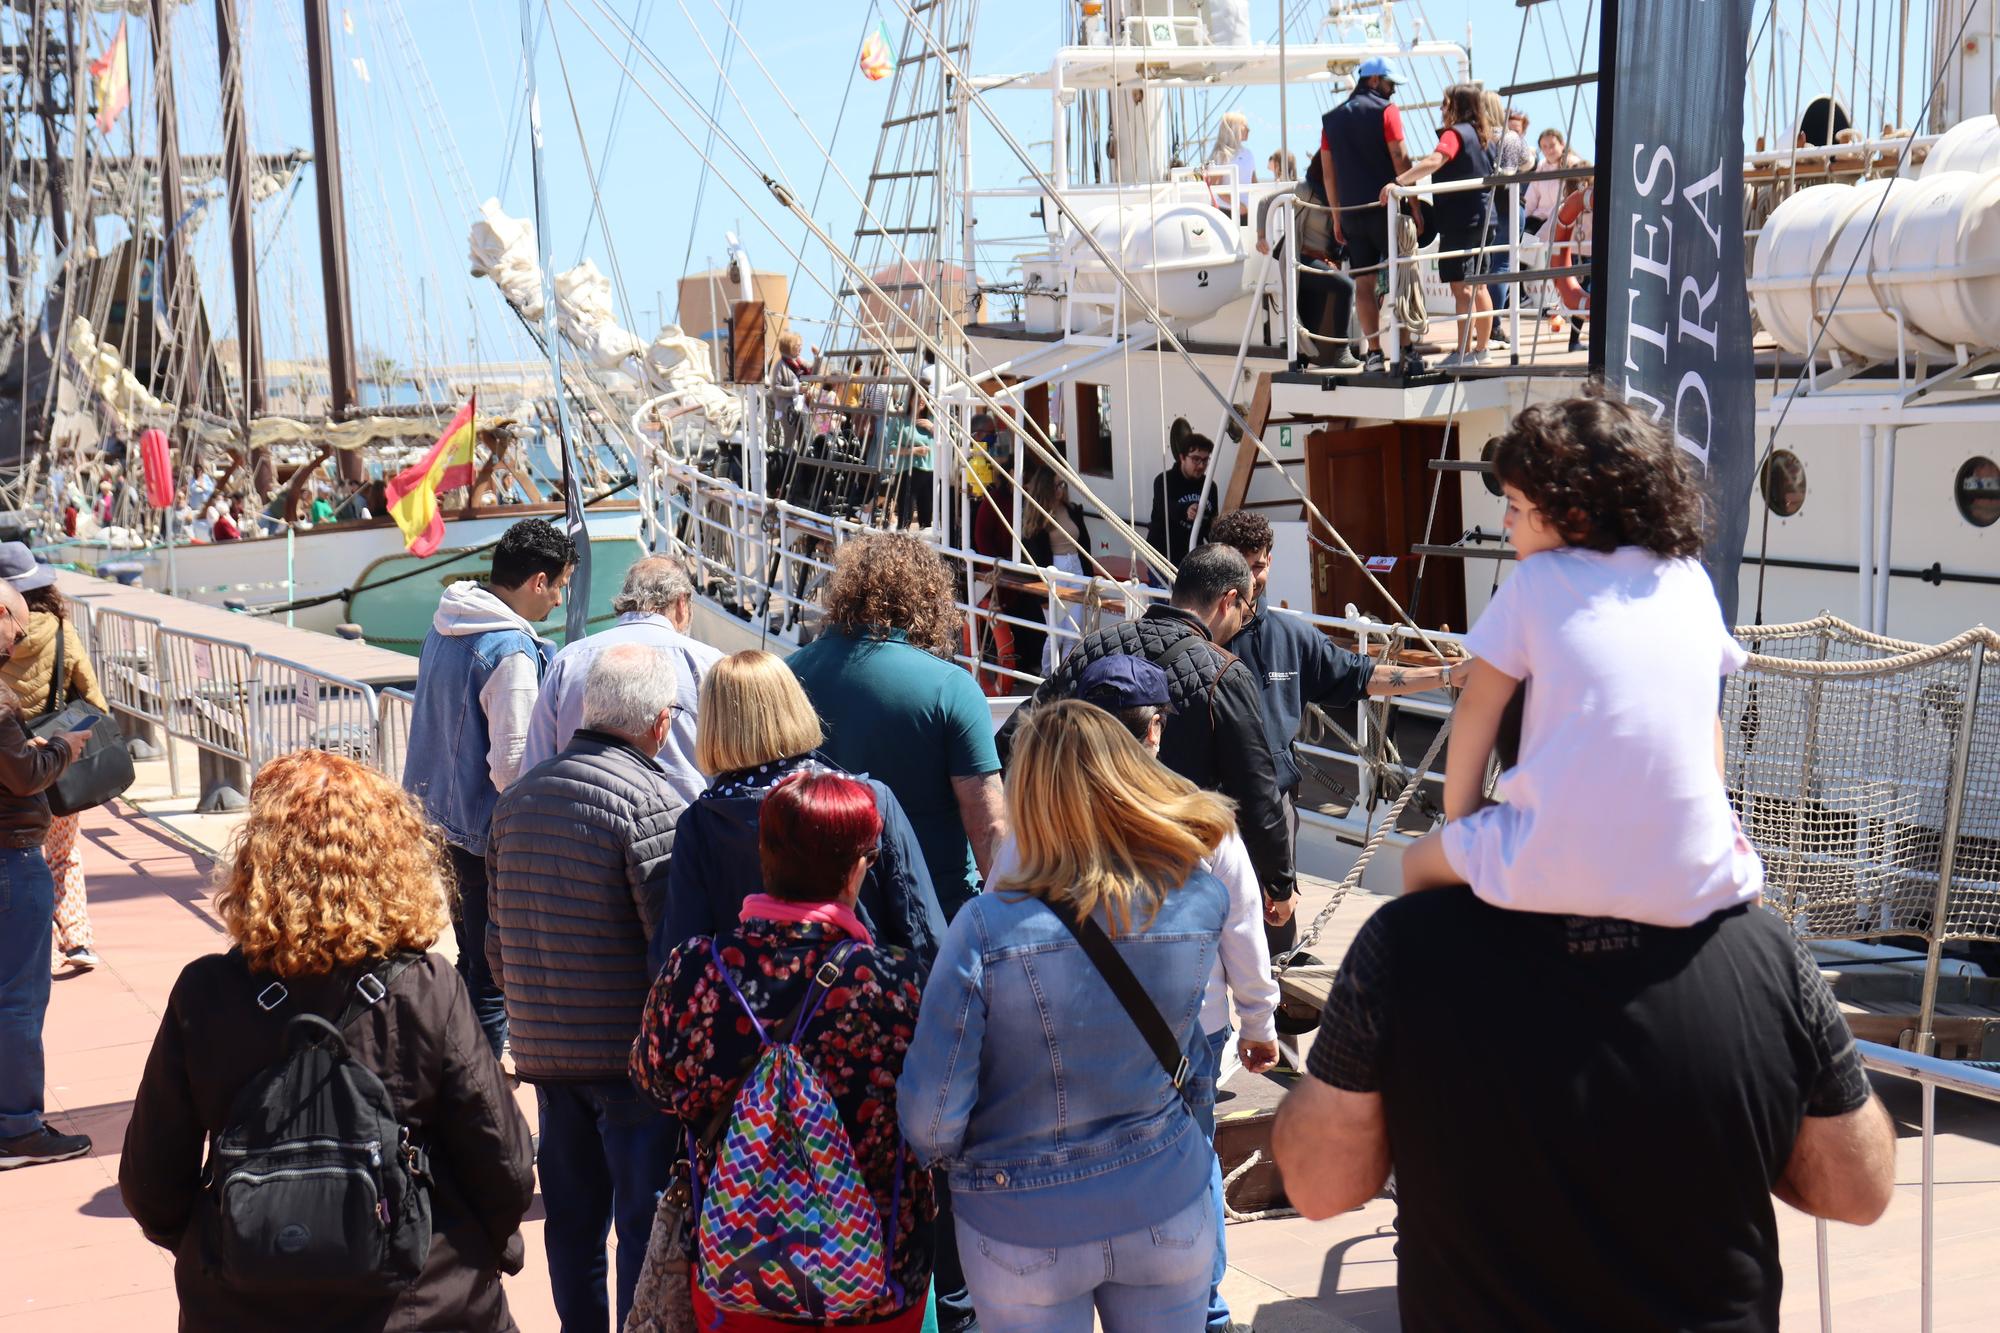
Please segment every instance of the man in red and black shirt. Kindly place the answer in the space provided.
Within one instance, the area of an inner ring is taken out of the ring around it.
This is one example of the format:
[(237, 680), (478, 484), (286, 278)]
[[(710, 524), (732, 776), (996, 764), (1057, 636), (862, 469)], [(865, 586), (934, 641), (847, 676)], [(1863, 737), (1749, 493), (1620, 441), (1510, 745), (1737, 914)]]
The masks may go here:
[(1382, 371), (1376, 274), (1391, 252), (1392, 237), (1386, 212), (1379, 203), (1380, 192), (1410, 165), (1399, 108), (1392, 103), (1399, 75), (1390, 61), (1376, 56), (1360, 64), (1354, 94), (1323, 117), (1320, 155), (1322, 176), (1332, 205), (1334, 237), (1345, 249), (1357, 290), (1358, 314), (1371, 349), (1364, 370)]

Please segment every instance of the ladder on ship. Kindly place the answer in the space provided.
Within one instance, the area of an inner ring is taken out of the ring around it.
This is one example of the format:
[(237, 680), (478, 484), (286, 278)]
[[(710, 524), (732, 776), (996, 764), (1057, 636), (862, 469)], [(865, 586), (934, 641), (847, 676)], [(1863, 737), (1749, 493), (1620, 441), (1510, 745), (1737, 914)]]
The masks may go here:
[[(960, 67), (968, 56), (979, 0), (919, 0), (903, 29), (875, 154), (863, 191), (864, 205), (854, 231), (850, 257), (892, 303), (916, 319), (927, 335), (942, 342), (952, 315), (969, 315), (978, 302), (973, 256), (963, 251), (965, 201), (949, 184), (960, 145), (960, 95), (933, 46), (933, 38)], [(860, 375), (885, 356), (920, 361), (920, 343), (865, 285), (850, 280), (839, 288), (842, 302), (827, 330), (823, 359), (838, 373)]]

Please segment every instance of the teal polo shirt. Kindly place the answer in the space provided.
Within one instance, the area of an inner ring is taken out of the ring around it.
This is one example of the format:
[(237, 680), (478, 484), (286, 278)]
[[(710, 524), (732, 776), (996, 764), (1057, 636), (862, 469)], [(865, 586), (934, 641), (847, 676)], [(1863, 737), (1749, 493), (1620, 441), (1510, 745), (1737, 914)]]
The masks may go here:
[(793, 653), (787, 661), (815, 707), (827, 733), (822, 753), (843, 769), (882, 781), (896, 796), (913, 827), (946, 920), (979, 889), (979, 875), (950, 779), (1000, 772), (990, 705), (967, 670), (910, 644), (901, 630), (861, 636), (835, 629)]

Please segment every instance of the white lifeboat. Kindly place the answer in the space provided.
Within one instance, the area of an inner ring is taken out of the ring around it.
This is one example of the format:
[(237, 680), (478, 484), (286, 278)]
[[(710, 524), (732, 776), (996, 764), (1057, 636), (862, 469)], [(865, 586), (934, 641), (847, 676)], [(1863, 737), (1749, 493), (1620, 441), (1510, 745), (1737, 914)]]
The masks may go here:
[[(1241, 296), (1246, 257), (1239, 248), (1238, 228), (1219, 211), (1205, 203), (1179, 202), (1159, 205), (1137, 204), (1104, 208), (1084, 219), (1089, 231), (1164, 315), (1175, 320), (1196, 323), (1211, 317)], [(1065, 243), (1063, 258), (1073, 275), (1072, 290), (1083, 295), (1109, 296), (1118, 290), (1117, 281), (1083, 237), (1074, 235)]]
[(1931, 146), (1918, 172), (1919, 177), (1925, 179), (1948, 172), (1986, 173), (2000, 167), (2000, 120), (1989, 114), (1970, 118), (1949, 128)]
[(1826, 324), (1817, 351), (1839, 351), (1867, 360), (1894, 357), (1902, 350), (1938, 353), (1948, 350), (1906, 322), (1900, 343), (1896, 319), (1874, 280), (1876, 272), (1897, 270), (1892, 251), (1894, 227), (1915, 197), (1916, 181), (1888, 176), (1854, 184), (1829, 184), (1804, 189), (1783, 202), (1768, 218), (1755, 251), (1750, 291), (1761, 322), (1781, 348), (1801, 355), (1814, 347), (1817, 327)]

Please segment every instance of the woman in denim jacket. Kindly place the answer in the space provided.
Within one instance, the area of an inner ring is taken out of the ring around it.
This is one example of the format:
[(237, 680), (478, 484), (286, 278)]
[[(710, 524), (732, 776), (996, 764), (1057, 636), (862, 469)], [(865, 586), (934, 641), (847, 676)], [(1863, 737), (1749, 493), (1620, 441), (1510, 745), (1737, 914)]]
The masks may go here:
[[(1098, 921), (1196, 1065), (1203, 991), (1229, 907), (1225, 886), (1197, 866), (1235, 826), (1229, 804), (1160, 767), (1110, 714), (1080, 701), (1038, 707), (1019, 730), (1007, 786), (1008, 819), (1019, 846), (1019, 867), (959, 911), (939, 949), (897, 1093), (904, 1136), (924, 1161), (948, 1170), (959, 1249), (973, 1302), (987, 1332), (1089, 1333), (1094, 1309), (1107, 1333), (1192, 1333), (1203, 1328), (1216, 1222), (1207, 1192), (1211, 1150), (1191, 1111), (1135, 1025), (1051, 906), (1084, 913)], [(1206, 1102), (1213, 1089), (1191, 1079), (1189, 1095)]]

